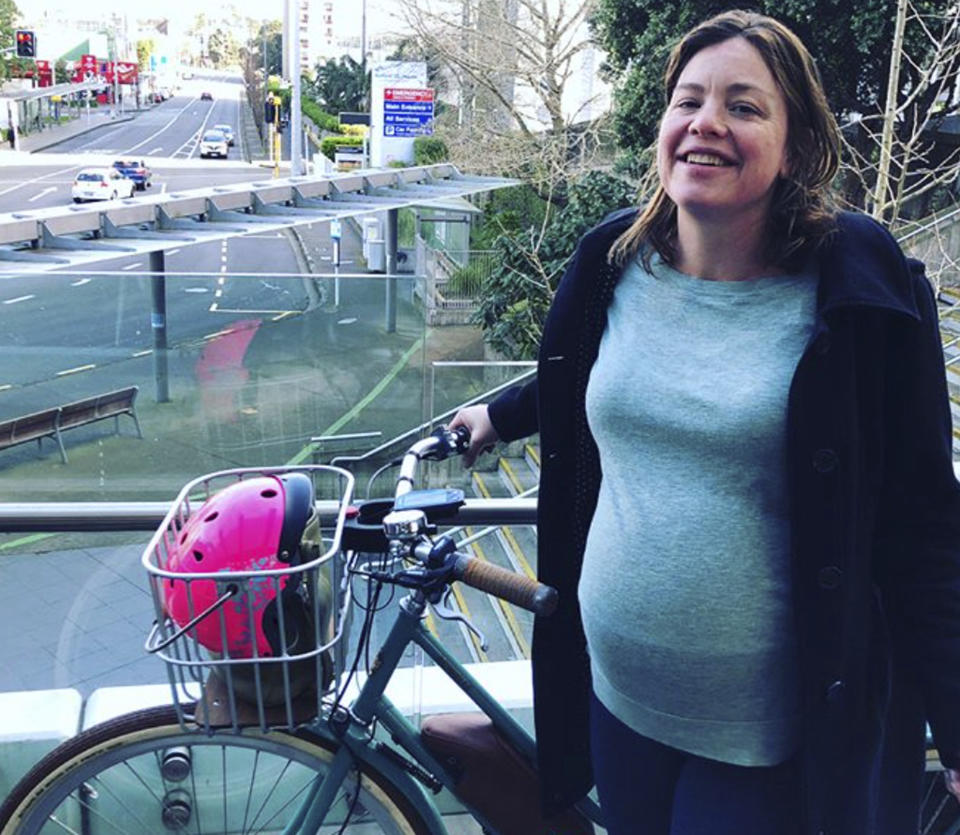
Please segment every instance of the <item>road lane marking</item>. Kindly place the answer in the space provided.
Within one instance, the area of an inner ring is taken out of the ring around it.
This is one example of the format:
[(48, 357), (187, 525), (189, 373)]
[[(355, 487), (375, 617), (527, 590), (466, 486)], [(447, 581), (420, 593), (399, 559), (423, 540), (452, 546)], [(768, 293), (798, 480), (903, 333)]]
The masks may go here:
[(4, 391), (9, 390), (13, 388), (13, 384), (3, 384), (5, 385), (0, 385), (0, 391)]
[(221, 337), (235, 332), (236, 328), (227, 328), (222, 330), (208, 334), (202, 337), (203, 340), (209, 340)]
[(199, 293), (204, 294), (209, 292), (209, 288), (203, 287), (186, 287), (188, 288), (183, 288), (183, 292), (188, 293)]
[(88, 364), (72, 368), (57, 372), (56, 371), (56, 376), (60, 377), (94, 369), (96, 368), (96, 364)]
[(139, 351), (132, 354), (134, 358), (145, 356), (153, 353), (153, 349), (147, 349), (145, 350)]
[(87, 283), (89, 283), (93, 280), (89, 278), (83, 278), (71, 283), (71, 286), (82, 286)]
[(158, 130), (140, 142), (127, 149), (127, 153), (131, 152), (153, 140), (157, 136), (176, 123), (179, 118), (186, 110), (194, 105), (196, 98), (192, 99), (181, 109), (165, 124)]
[(31, 294), (9, 299), (4, 301), (3, 304), (8, 305), (17, 303), (35, 298), (35, 294)]
[(52, 192), (57, 191), (57, 186), (51, 186), (34, 195), (33, 197), (29, 198), (27, 202), (33, 202)]
[(120, 268), (125, 271), (134, 269), (143, 265), (143, 262), (137, 262), (126, 266)]
[[(410, 360), (423, 347), (424, 337), (420, 336), (404, 353), (397, 362), (379, 382), (354, 406), (350, 410), (319, 434), (324, 436), (336, 434), (382, 393), (393, 380), (406, 366)], [(293, 466), (301, 463), (305, 460), (315, 451), (314, 443), (308, 443), (303, 449), (287, 462), (285, 466)]]
[(359, 320), (355, 317), (343, 318), (345, 319), (338, 320), (337, 324), (341, 325), (352, 324)]
[(163, 150), (163, 146), (159, 146), (147, 152), (148, 155), (154, 155), (154, 154)]

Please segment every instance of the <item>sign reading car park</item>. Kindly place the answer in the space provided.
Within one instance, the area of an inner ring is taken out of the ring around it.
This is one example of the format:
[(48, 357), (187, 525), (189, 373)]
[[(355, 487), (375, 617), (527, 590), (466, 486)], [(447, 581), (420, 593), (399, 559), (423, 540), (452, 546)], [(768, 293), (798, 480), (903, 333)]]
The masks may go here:
[(383, 135), (391, 137), (409, 137), (432, 135), (432, 124), (434, 117), (434, 91), (430, 89), (414, 89), (389, 87), (384, 89), (383, 114)]

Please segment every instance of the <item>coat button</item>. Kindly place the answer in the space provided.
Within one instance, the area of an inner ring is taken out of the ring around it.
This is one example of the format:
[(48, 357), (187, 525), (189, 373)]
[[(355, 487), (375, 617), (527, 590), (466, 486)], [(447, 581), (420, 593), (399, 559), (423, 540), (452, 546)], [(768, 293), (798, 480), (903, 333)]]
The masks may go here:
[(828, 686), (826, 690), (826, 700), (828, 704), (838, 704), (844, 696), (845, 690), (845, 683), (838, 679)]
[(821, 568), (818, 573), (818, 583), (821, 588), (828, 590), (833, 590), (838, 588), (841, 584), (843, 572), (839, 567), (830, 565)]
[(826, 474), (835, 470), (838, 462), (838, 457), (834, 450), (826, 448), (816, 450), (813, 456), (812, 463), (816, 472)]

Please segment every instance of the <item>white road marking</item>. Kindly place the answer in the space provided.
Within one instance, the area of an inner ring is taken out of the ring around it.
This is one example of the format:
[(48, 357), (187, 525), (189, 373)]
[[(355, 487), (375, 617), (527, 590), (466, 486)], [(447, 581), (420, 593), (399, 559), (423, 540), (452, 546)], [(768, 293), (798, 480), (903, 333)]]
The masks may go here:
[(64, 376), (89, 370), (96, 368), (96, 364), (88, 364), (57, 372), (56, 373), (57, 376)]
[(209, 292), (209, 288), (201, 287), (189, 287), (187, 288), (183, 288), (183, 292), (188, 293), (200, 294), (204, 294)]
[(0, 391), (4, 391), (9, 390), (13, 388), (13, 384), (3, 384), (5, 385), (0, 385)]
[(31, 294), (9, 299), (4, 301), (3, 304), (8, 305), (17, 303), (35, 298), (35, 294)]
[(32, 202), (39, 199), (47, 194), (58, 190), (56, 186), (52, 186), (46, 188), (32, 197), (26, 202)]
[(178, 253), (182, 250), (178, 248), (170, 250), (169, 249), (166, 253), (167, 257)]
[(122, 266), (122, 270), (126, 271), (134, 269), (143, 265), (142, 262), (137, 262), (123, 267)]
[(71, 283), (71, 286), (82, 286), (87, 283), (89, 283), (93, 280), (89, 278), (83, 278)]
[(196, 102), (195, 97), (181, 109), (165, 124), (158, 130), (139, 143), (128, 148), (127, 153), (131, 152), (153, 140), (154, 138), (174, 124), (182, 114)]
[(338, 321), (337, 324), (350, 324), (354, 323), (359, 320), (355, 317), (348, 317), (350, 318), (345, 318)]
[(147, 152), (148, 155), (153, 155), (163, 150), (163, 146), (156, 146), (158, 147), (154, 148)]
[(148, 355), (153, 353), (153, 349), (148, 349), (133, 353), (131, 357), (140, 357)]

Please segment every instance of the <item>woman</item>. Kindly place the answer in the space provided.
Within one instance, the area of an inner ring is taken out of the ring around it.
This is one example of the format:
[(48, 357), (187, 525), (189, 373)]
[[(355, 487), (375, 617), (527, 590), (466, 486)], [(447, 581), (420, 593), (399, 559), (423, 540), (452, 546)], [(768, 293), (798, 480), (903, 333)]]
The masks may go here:
[[(546, 813), (554, 813), (585, 795), (594, 777), (610, 835), (851, 835), (916, 833), (925, 718), (930, 722), (944, 765), (960, 769), (960, 490), (952, 471), (950, 418), (933, 295), (918, 263), (908, 263), (889, 234), (869, 218), (830, 210), (827, 190), (838, 166), (838, 135), (814, 63), (796, 35), (769, 17), (733, 10), (707, 21), (688, 33), (671, 54), (665, 78), (667, 101), (658, 137), (659, 188), (644, 210), (616, 212), (583, 238), (558, 289), (543, 333), (537, 380), (486, 405), (463, 410), (451, 422), (473, 431), (468, 464), (491, 443), (540, 432), (542, 467), (538, 519), (541, 580), (560, 589), (559, 612), (535, 623), (533, 664), (536, 725)], [(957, 772), (947, 770), (948, 787), (957, 794)]]

